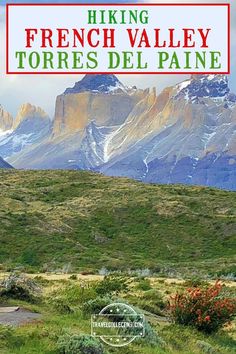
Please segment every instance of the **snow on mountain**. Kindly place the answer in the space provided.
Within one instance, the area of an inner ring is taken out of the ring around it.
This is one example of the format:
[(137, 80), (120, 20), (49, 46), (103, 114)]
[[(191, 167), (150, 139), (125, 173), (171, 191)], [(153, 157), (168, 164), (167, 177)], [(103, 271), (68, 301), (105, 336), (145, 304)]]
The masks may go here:
[(192, 75), (191, 80), (187, 80), (177, 86), (178, 90), (175, 96), (176, 99), (180, 98), (184, 98), (188, 100), (194, 101), (200, 98), (206, 97), (214, 99), (220, 99), (225, 102), (229, 101), (235, 103), (236, 101), (236, 95), (231, 93), (228, 84), (228, 77), (225, 75)]
[(65, 90), (64, 94), (58, 96), (56, 100), (55, 115), (53, 125), (53, 137), (57, 138), (63, 135), (68, 135), (78, 133), (84, 131), (93, 120), (97, 126), (111, 126), (123, 124), (127, 117), (141, 98), (145, 94), (143, 90), (131, 89), (127, 88), (113, 75), (86, 75), (83, 79), (75, 84), (74, 88)]
[(85, 75), (83, 79), (80, 81), (75, 83), (74, 87), (72, 88), (67, 88), (64, 93), (65, 94), (74, 94), (78, 93), (87, 92), (89, 91), (95, 93), (100, 93), (113, 94), (118, 91), (123, 92), (127, 92), (129, 87), (125, 87), (118, 79), (115, 75), (109, 74), (111, 75), (105, 75), (99, 74), (97, 75)]
[(1, 156), (0, 159), (0, 169), (12, 169), (13, 167), (3, 159), (2, 158)]
[(0, 154), (3, 158), (8, 159), (13, 155), (22, 151), (27, 147), (40, 141), (49, 134), (51, 127), (51, 123), (50, 119), (43, 110), (38, 107), (33, 106), (29, 104), (23, 104), (20, 108), (15, 121), (13, 123), (13, 129), (6, 131), (0, 135)]
[(54, 119), (51, 127), (50, 119), (35, 116), (34, 108), (34, 119), (23, 119), (11, 134), (6, 133), (4, 140), (0, 140), (0, 156), (8, 156), (1, 142), (9, 140), (7, 151), (11, 150), (11, 156), (8, 160), (14, 167), (21, 168), (85, 169), (94, 170), (113, 176), (125, 176), (152, 183), (180, 183), (213, 186), (227, 189), (236, 190), (236, 95), (230, 92), (227, 75), (194, 75), (189, 79), (172, 87), (168, 87), (159, 94), (153, 89), (141, 90), (124, 86), (114, 75), (87, 75), (57, 98)]
[[(236, 105), (234, 101), (235, 95), (230, 92), (227, 77), (219, 75), (212, 76), (195, 76), (170, 89), (168, 98), (160, 111), (157, 111), (156, 106), (160, 99), (158, 95), (151, 108), (149, 107), (144, 117), (148, 118), (146, 126), (153, 122), (150, 131), (140, 139), (133, 139), (133, 143), (129, 144), (128, 149), (124, 149), (117, 155), (113, 154), (113, 158), (101, 167), (100, 171), (106, 174), (113, 175), (127, 176), (148, 182), (171, 183), (200, 184), (231, 189), (236, 189)], [(127, 122), (127, 129), (123, 128), (123, 138), (130, 132)], [(136, 126), (132, 124), (132, 129)]]

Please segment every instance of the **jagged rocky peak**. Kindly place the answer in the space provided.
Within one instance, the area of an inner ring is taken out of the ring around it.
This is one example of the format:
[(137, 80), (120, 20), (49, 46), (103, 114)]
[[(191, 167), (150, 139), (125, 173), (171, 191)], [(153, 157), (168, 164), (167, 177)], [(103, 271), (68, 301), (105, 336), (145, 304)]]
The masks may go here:
[(31, 103), (26, 103), (22, 105), (21, 106), (17, 114), (14, 124), (14, 128), (18, 127), (21, 122), (27, 119), (49, 119), (49, 117), (45, 111), (41, 108), (30, 104)]
[(8, 112), (4, 110), (2, 106), (0, 104), (0, 130), (2, 131), (6, 131), (11, 129), (13, 124), (13, 118)]
[(177, 85), (177, 93), (175, 98), (184, 98), (192, 100), (192, 99), (208, 97), (213, 98), (223, 98), (226, 100), (234, 102), (236, 101), (236, 97), (234, 94), (230, 93), (230, 89), (228, 85), (228, 77), (225, 75), (212, 75), (214, 74), (209, 75), (193, 74), (190, 79), (183, 82)]
[(84, 76), (84, 78), (80, 81), (76, 82), (73, 88), (67, 88), (64, 93), (65, 94), (73, 94), (85, 92), (89, 92), (88, 91), (96, 93), (112, 93), (120, 91), (121, 92), (126, 92), (128, 88), (121, 83), (115, 75), (111, 74), (88, 74)]
[(135, 87), (128, 87), (122, 84), (116, 76), (111, 74), (86, 74), (81, 81), (76, 82), (73, 88), (69, 88), (65, 90), (64, 94), (59, 95), (56, 100), (55, 115), (53, 123), (53, 136), (64, 134), (70, 134), (83, 131), (88, 124), (93, 120), (95, 121), (98, 126), (113, 126), (123, 124), (126, 119), (136, 104), (144, 98), (149, 93)]

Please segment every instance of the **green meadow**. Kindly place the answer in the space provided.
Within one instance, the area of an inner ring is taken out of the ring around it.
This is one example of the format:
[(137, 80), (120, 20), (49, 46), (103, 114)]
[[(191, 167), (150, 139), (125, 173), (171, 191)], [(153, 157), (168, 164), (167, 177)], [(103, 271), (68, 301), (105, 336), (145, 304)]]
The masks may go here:
[[(38, 313), (39, 317), (33, 321), (26, 321), (16, 326), (10, 326), (0, 319), (0, 354), (111, 354), (115, 353), (130, 354), (214, 354), (235, 353), (235, 323), (228, 324), (211, 334), (197, 330), (194, 326), (177, 324), (170, 316), (168, 305), (173, 295), (185, 291), (190, 287), (206, 287), (214, 283), (216, 278), (222, 278), (224, 297), (233, 298), (236, 289), (235, 280), (236, 193), (211, 188), (177, 185), (148, 185), (124, 178), (113, 178), (90, 172), (78, 171), (30, 171), (0, 170), (0, 279), (8, 278), (11, 271), (21, 276), (25, 273), (28, 280), (6, 286), (0, 283), (0, 306), (17, 306), (32, 313)], [(112, 347), (90, 336), (91, 315), (100, 311), (110, 302), (124, 302), (145, 315), (145, 337), (137, 339), (129, 345), (121, 348)], [(26, 287), (33, 282), (33, 293)]]
[(28, 171), (0, 170), (0, 241), (1, 245), (0, 262), (3, 271), (19, 267), (28, 272), (58, 271), (63, 270), (97, 273), (102, 270), (130, 272), (140, 270), (150, 274), (173, 276), (191, 274), (215, 276), (235, 274), (236, 220), (236, 193), (209, 188), (178, 185), (155, 185), (145, 184), (124, 178), (114, 178), (83, 171)]

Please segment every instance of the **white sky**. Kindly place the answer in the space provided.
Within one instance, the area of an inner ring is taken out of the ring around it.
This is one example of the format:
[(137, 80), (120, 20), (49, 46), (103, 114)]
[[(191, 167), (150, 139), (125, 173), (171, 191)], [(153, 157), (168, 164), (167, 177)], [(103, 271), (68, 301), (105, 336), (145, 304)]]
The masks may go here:
[[(62, 93), (66, 88), (74, 85), (75, 81), (81, 80), (82, 76), (78, 75), (5, 75), (5, 15), (4, 6), (0, 6), (0, 104), (8, 111), (15, 116), (20, 105), (27, 102), (42, 107), (52, 118), (54, 113), (55, 100), (57, 95)], [(155, 86), (159, 92), (167, 86), (172, 85), (183, 80), (189, 76), (179, 75), (120, 75), (119, 78), (124, 84), (131, 85), (135, 85), (140, 88), (152, 87)], [(236, 92), (236, 58), (235, 54), (236, 46), (236, 0), (227, 1), (223, 0), (196, 0), (192, 1), (188, 0), (182, 0), (178, 2), (195, 3), (200, 2), (211, 3), (222, 2), (231, 3), (231, 69), (230, 84), (232, 91)], [(159, 1), (139, 1), (142, 2), (158, 2), (162, 3), (175, 2), (174, 0), (168, 1), (163, 0)], [(36, 1), (40, 3), (45, 1)], [(54, 2), (52, 0), (48, 2)], [(126, 2), (132, 2), (131, 0)], [(100, 1), (101, 3), (106, 1)]]

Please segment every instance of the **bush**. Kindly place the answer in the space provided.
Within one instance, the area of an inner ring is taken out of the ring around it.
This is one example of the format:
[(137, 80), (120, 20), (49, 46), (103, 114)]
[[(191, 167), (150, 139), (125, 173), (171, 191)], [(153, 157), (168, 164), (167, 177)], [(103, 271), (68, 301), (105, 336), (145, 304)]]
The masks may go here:
[(74, 312), (69, 303), (66, 299), (62, 298), (51, 298), (53, 299), (49, 299), (48, 303), (50, 304), (53, 309), (57, 312), (61, 314), (69, 314)]
[(66, 334), (66, 335), (61, 336), (58, 338), (57, 347), (59, 353), (64, 354), (102, 354), (104, 353), (104, 349), (102, 344), (98, 341), (92, 337), (89, 336), (73, 335)]
[(217, 281), (215, 285), (203, 289), (199, 288), (190, 288), (185, 292), (181, 294), (177, 293), (174, 297), (171, 298), (170, 305), (170, 313), (172, 318), (176, 323), (184, 325), (190, 325), (195, 327), (199, 330), (209, 333), (216, 331), (223, 326), (223, 325), (231, 320), (235, 313), (236, 308), (236, 304), (235, 300), (227, 297), (224, 297), (222, 293), (222, 285)]
[(98, 296), (97, 298), (93, 299), (90, 300), (84, 303), (83, 308), (83, 312), (86, 314), (97, 314), (104, 308), (113, 302), (111, 298), (109, 297), (102, 297)]
[[(149, 346), (156, 347), (158, 346), (163, 348), (166, 346), (166, 342), (163, 339), (155, 330), (147, 320), (148, 319), (144, 318), (144, 324), (143, 322), (144, 328), (144, 337), (138, 337), (135, 339), (139, 342), (137, 343), (141, 345), (144, 343), (148, 345)], [(139, 308), (135, 307), (136, 308), (132, 307), (134, 308), (138, 318), (138, 316), (143, 314), (141, 310)], [(135, 317), (130, 318), (129, 321), (133, 321), (137, 320), (135, 315)], [(139, 332), (140, 332), (139, 328), (138, 331)]]
[(76, 274), (72, 274), (69, 278), (71, 280), (77, 280), (77, 275)]
[(32, 302), (36, 302), (34, 301), (39, 300), (39, 296), (41, 295), (41, 289), (33, 280), (28, 278), (21, 274), (12, 273), (8, 278), (3, 280), (0, 284), (0, 296), (3, 297), (10, 298), (27, 301)]
[(68, 303), (72, 305), (77, 306), (86, 302), (91, 299), (95, 298), (97, 295), (95, 290), (90, 284), (86, 284), (81, 282), (80, 284), (74, 283), (67, 285), (58, 290), (54, 291), (51, 293), (51, 297), (58, 297), (58, 295), (66, 300), (67, 300)]
[(95, 289), (98, 295), (109, 295), (114, 294), (118, 295), (121, 292), (127, 292), (128, 290), (128, 282), (127, 278), (120, 276), (115, 276), (107, 275), (109, 276), (105, 276), (105, 277), (102, 281), (97, 284), (96, 289)]
[(163, 315), (163, 310), (165, 309), (166, 305), (163, 296), (159, 291), (154, 290), (150, 290), (146, 292), (145, 292), (141, 298), (140, 301), (141, 299), (140, 305), (143, 304), (141, 307), (147, 311), (151, 312), (158, 315)]
[(4, 340), (8, 339), (12, 336), (13, 330), (13, 328), (9, 326), (0, 325), (0, 342), (2, 342)]
[(217, 354), (218, 352), (217, 350), (208, 343), (207, 342), (198, 340), (196, 344), (197, 344), (198, 348), (201, 349), (202, 352), (208, 354)]
[(210, 284), (200, 278), (196, 276), (186, 280), (183, 285), (187, 287), (190, 287), (195, 288), (207, 286)]
[(165, 309), (166, 305), (163, 295), (158, 291), (153, 289), (151, 290), (146, 291), (140, 296), (133, 296), (131, 302), (136, 306), (137, 306), (143, 310), (150, 312), (157, 315), (163, 316), (163, 310)]
[(96, 273), (96, 271), (94, 270), (89, 269), (91, 270), (84, 270), (80, 272), (80, 274), (85, 276), (88, 275), (95, 275)]
[(151, 289), (152, 289), (151, 284), (149, 279), (145, 278), (141, 278), (140, 280), (139, 278), (139, 281), (136, 287), (139, 290), (147, 291)]
[(220, 277), (222, 277), (234, 280), (236, 279), (236, 265), (234, 265), (226, 267), (221, 270), (217, 272), (217, 276)]
[(23, 253), (21, 257), (20, 262), (22, 264), (38, 267), (40, 263), (38, 256), (38, 252), (33, 250), (28, 250), (24, 252)]
[(164, 308), (166, 304), (165, 303), (163, 294), (159, 291), (154, 289), (147, 291), (144, 293), (143, 293), (141, 298), (148, 301), (152, 301), (156, 303), (159, 307)]
[(50, 282), (49, 280), (41, 276), (37, 275), (34, 277), (34, 281), (38, 284), (42, 286), (47, 286)]
[[(167, 345), (166, 344), (162, 337), (158, 335), (149, 323), (145, 320), (144, 325), (144, 334), (145, 332), (144, 340), (149, 346), (156, 347), (158, 346), (163, 348)], [(141, 340), (142, 342), (142, 337)]]

